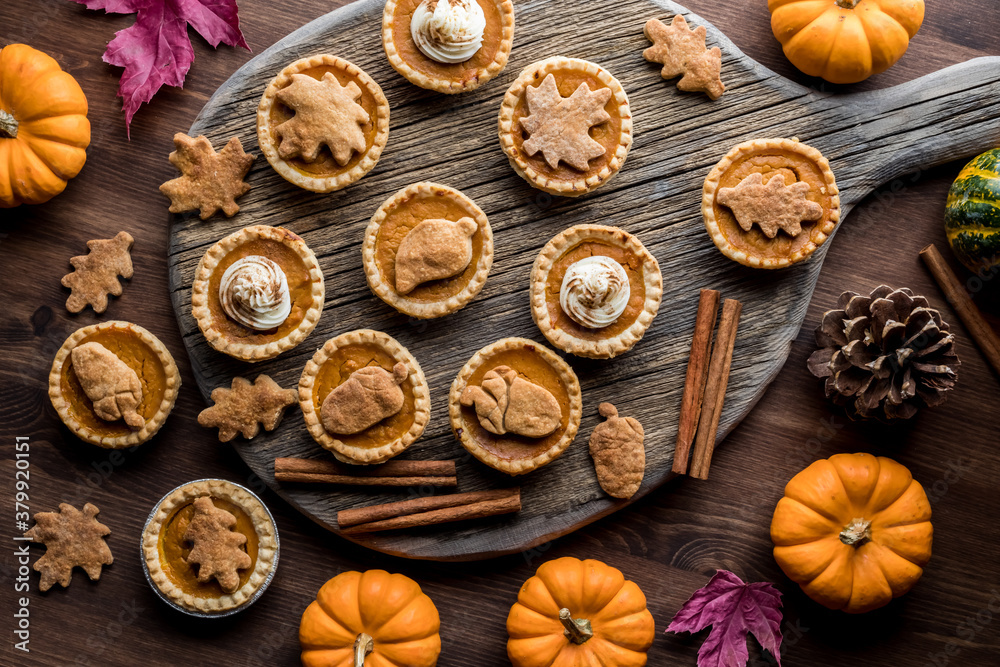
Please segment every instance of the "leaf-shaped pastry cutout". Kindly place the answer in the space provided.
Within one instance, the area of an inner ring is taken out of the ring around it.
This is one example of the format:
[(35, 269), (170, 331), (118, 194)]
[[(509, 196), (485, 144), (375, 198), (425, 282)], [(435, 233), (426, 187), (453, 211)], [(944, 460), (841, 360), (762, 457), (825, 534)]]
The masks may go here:
[(95, 414), (104, 421), (116, 421), (122, 418), (131, 429), (141, 429), (145, 423), (145, 419), (137, 410), (142, 399), (142, 387), (136, 372), (112, 352), (97, 342), (88, 342), (74, 348), (71, 353), (73, 371), (88, 398), (92, 401)]
[(473, 255), (472, 238), (478, 229), (476, 221), (470, 217), (464, 217), (456, 221), (444, 219), (429, 219), (421, 221), (404, 237), (397, 251), (395, 262), (395, 284), (397, 293), (406, 295), (422, 283), (451, 277), (460, 274), (469, 266)]

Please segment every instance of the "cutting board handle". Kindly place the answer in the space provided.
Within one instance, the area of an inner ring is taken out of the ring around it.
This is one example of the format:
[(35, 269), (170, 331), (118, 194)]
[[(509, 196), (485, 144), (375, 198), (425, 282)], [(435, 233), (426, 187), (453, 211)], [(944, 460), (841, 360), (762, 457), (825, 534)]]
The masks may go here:
[(973, 156), (1000, 145), (1000, 57), (982, 57), (965, 62), (888, 89), (837, 97), (846, 122), (835, 145), (844, 156), (865, 153), (867, 164), (859, 164), (859, 180), (852, 184), (867, 186), (852, 189), (862, 197), (871, 189), (905, 174), (909, 174), (960, 158)]

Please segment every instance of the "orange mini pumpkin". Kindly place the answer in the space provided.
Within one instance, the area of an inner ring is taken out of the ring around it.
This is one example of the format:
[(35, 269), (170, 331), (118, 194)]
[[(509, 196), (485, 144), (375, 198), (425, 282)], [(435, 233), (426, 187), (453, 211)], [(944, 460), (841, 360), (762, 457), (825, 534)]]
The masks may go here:
[(88, 106), (84, 93), (74, 78), (62, 70), (55, 59), (24, 44), (13, 44), (0, 49), (0, 207), (11, 208), (23, 203), (39, 204), (47, 201), (64, 190), (69, 180), (77, 175), (86, 161), (86, 149), (90, 142), (90, 124), (87, 118)]
[(932, 537), (931, 510), (926, 493), (907, 468), (888, 458), (862, 454), (841, 454), (815, 462), (791, 479), (774, 512), (771, 528), (775, 559), (787, 576), (800, 585), (808, 597), (829, 608), (854, 613), (864, 613), (881, 607), (910, 590), (922, 576), (923, 568), (931, 558)]
[(415, 581), (401, 574), (391, 574), (379, 569), (364, 572), (350, 571), (336, 576), (325, 583), (303, 614), (300, 624), (299, 637), (302, 649), (301, 662), (307, 667), (434, 667), (440, 654), (439, 617), (436, 607)]
[(655, 632), (653, 617), (647, 609), (645, 596), (634, 582), (626, 580), (620, 571), (599, 561), (565, 557), (544, 563), (522, 587), (506, 621), (509, 638), (507, 646), (508, 656), (514, 667), (568, 667), (598, 665), (614, 665), (618, 667), (640, 667), (646, 664), (648, 650), (652, 644)]
[(772, 31), (782, 45), (786, 57), (800, 70), (808, 75), (821, 77), (832, 83), (845, 84), (860, 82), (889, 68), (901, 58), (921, 26), (924, 14), (924, 0), (768, 0)]

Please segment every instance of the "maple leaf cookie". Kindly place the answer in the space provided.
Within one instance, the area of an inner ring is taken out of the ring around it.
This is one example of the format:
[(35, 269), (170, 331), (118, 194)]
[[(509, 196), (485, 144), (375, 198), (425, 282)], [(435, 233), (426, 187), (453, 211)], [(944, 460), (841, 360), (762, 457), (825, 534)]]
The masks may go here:
[(41, 512), (34, 515), (35, 525), (24, 534), (32, 541), (45, 544), (47, 552), (35, 562), (33, 568), (41, 574), (39, 589), (44, 592), (57, 583), (66, 588), (71, 582), (73, 567), (81, 567), (92, 580), (99, 580), (103, 565), (113, 564), (113, 557), (105, 539), (112, 531), (96, 519), (100, 509), (90, 503), (84, 504), (83, 512), (66, 503), (60, 503), (58, 512)]
[(169, 161), (181, 172), (180, 176), (164, 183), (158, 189), (171, 200), (170, 213), (181, 213), (198, 210), (203, 221), (220, 210), (228, 217), (235, 215), (240, 209), (234, 200), (247, 192), (251, 187), (243, 181), (256, 157), (245, 153), (238, 137), (232, 136), (220, 152), (216, 152), (207, 138), (203, 136), (194, 138), (178, 132), (174, 137), (175, 150), (169, 156)]

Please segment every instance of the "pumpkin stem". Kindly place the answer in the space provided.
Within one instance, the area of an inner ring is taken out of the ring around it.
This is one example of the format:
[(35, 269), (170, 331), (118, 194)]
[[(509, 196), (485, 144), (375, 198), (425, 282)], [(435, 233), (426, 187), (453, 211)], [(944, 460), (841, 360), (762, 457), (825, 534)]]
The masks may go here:
[(360, 633), (356, 639), (354, 646), (355, 655), (354, 660), (354, 667), (363, 667), (368, 654), (374, 650), (374, 641), (372, 637), (366, 633)]
[(845, 545), (859, 547), (871, 540), (871, 522), (862, 518), (855, 518), (842, 530), (839, 537)]
[(835, 0), (837, 5), (842, 8), (847, 9), (854, 9), (862, 0)]
[(14, 116), (6, 111), (0, 109), (0, 138), (16, 138), (18, 133), (18, 123)]
[(559, 613), (559, 618), (565, 628), (565, 635), (575, 644), (582, 644), (591, 638), (593, 634), (590, 621), (586, 619), (573, 619), (570, 610), (566, 608), (562, 608)]

